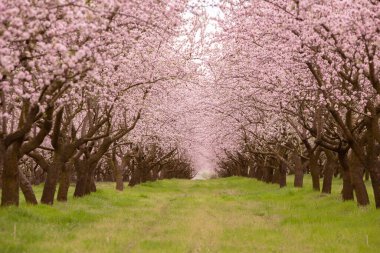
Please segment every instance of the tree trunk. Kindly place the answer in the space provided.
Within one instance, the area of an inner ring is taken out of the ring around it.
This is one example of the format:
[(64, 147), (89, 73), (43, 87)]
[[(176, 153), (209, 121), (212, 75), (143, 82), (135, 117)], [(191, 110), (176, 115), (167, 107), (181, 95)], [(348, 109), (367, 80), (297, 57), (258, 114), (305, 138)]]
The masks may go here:
[(273, 171), (274, 171), (272, 167), (268, 166), (265, 167), (264, 176), (264, 181), (267, 183), (271, 183), (273, 179)]
[(277, 182), (279, 185), (280, 181), (279, 183), (280, 177), (280, 170), (278, 165), (278, 168), (273, 170), (274, 171), (273, 173), (272, 182), (271, 180), (272, 184), (276, 184)]
[(59, 187), (57, 197), (57, 201), (64, 202), (66, 202), (68, 197), (68, 192), (70, 184), (71, 170), (71, 166), (68, 164), (66, 164), (63, 169), (62, 173), (60, 175), (59, 183)]
[(349, 165), (350, 167), (350, 171), (351, 179), (354, 189), (354, 190), (358, 205), (365, 206), (369, 204), (369, 199), (366, 187), (363, 180), (363, 174), (364, 168), (362, 164), (359, 161), (356, 155), (352, 152), (349, 159), (350, 163)]
[(79, 172), (81, 173), (77, 173), (77, 178), (76, 185), (74, 193), (74, 197), (83, 197), (85, 194), (85, 185), (87, 180), (86, 177), (86, 173), (84, 172)]
[(302, 188), (303, 186), (303, 180), (304, 174), (302, 169), (301, 167), (301, 171), (297, 170), (299, 171), (295, 171), (294, 186), (295, 187)]
[(333, 167), (332, 167), (328, 165), (325, 168), (324, 172), (323, 179), (322, 193), (331, 194), (332, 183), (333, 175)]
[(281, 162), (279, 168), (279, 184), (281, 188), (286, 186), (286, 179), (287, 171), (287, 167), (285, 163)]
[(97, 190), (96, 186), (95, 177), (94, 175), (91, 176), (90, 185), (90, 192), (96, 192)]
[(16, 142), (10, 145), (5, 152), (3, 164), (2, 184), (2, 188), (1, 205), (3, 206), (14, 205), (19, 206), (19, 176), (18, 161), (19, 151), (21, 146), (21, 142)]
[(139, 183), (139, 179), (140, 177), (138, 168), (134, 167), (131, 170), (131, 178), (130, 178), (128, 186), (132, 187)]
[(19, 170), (20, 187), (22, 191), (25, 198), (26, 203), (34, 205), (38, 204), (38, 202), (34, 193), (32, 186), (30, 182), (20, 169)]
[(359, 205), (364, 206), (369, 204), (369, 199), (366, 187), (363, 181), (362, 176), (362, 175), (357, 173), (357, 171), (352, 171), (351, 174), (351, 178), (354, 188), (355, 195), (358, 203)]
[(325, 153), (327, 158), (326, 163), (324, 167), (323, 176), (323, 181), (322, 192), (327, 194), (331, 194), (332, 182), (334, 171), (335, 167), (336, 167), (334, 154), (330, 151), (325, 150)]
[(116, 190), (121, 191), (125, 190), (124, 189), (124, 185), (122, 172), (120, 170), (116, 170), (118, 171), (117, 175), (115, 179), (116, 183)]
[(302, 188), (303, 186), (303, 179), (304, 175), (302, 163), (301, 159), (296, 152), (294, 155), (293, 153), (293, 158), (295, 166), (294, 169), (294, 187), (298, 187)]
[(342, 171), (342, 178), (343, 182), (342, 197), (343, 201), (345, 201), (354, 200), (353, 187), (353, 186), (350, 175), (349, 171)]
[(86, 187), (88, 178), (89, 168), (90, 165), (88, 164), (87, 160), (81, 160), (76, 163), (77, 177), (77, 181), (75, 186), (74, 197), (83, 197), (86, 193)]
[(370, 174), (371, 182), (374, 194), (376, 208), (379, 209), (380, 207), (380, 162), (378, 161), (376, 161), (373, 165), (370, 170)]
[(83, 197), (85, 194), (85, 188), (87, 180), (87, 169), (88, 165), (86, 161), (76, 161), (74, 164), (77, 174), (76, 186), (75, 189), (74, 193), (74, 197)]
[(264, 177), (263, 168), (262, 166), (258, 166), (256, 170), (255, 176), (259, 181), (263, 181), (263, 175)]
[(4, 145), (0, 139), (0, 189), (2, 189), (2, 177), (3, 169), (4, 161), (5, 149)]
[(159, 170), (158, 166), (155, 166), (153, 169), (153, 176), (152, 174), (153, 181), (156, 181), (158, 179), (159, 175)]
[(339, 152), (338, 154), (339, 162), (342, 168), (341, 174), (342, 173), (343, 186), (342, 193), (342, 197), (343, 201), (345, 201), (354, 200), (353, 189), (353, 185), (351, 179), (347, 157), (347, 152)]
[(41, 203), (46, 204), (52, 205), (54, 202), (54, 198), (56, 190), (56, 188), (59, 176), (65, 164), (62, 161), (61, 156), (57, 150), (54, 155), (52, 164), (49, 167), (47, 173), (47, 177), (45, 182), (41, 199)]
[(109, 167), (111, 167), (113, 173), (114, 179), (116, 183), (116, 190), (121, 191), (125, 190), (124, 189), (123, 174), (123, 165), (124, 167), (126, 163), (122, 158), (122, 161), (120, 165), (116, 158), (116, 151), (117, 150), (113, 149), (112, 156), (108, 159), (108, 163)]
[(379, 116), (374, 108), (372, 108), (373, 112), (372, 111), (373, 116), (371, 121), (367, 125), (367, 155), (366, 177), (367, 178), (369, 172), (374, 195), (376, 208), (380, 210), (380, 162), (378, 158), (380, 154), (380, 146), (376, 144), (375, 137), (379, 130)]
[(95, 169), (91, 168), (89, 172), (88, 170), (88, 174), (85, 189), (85, 195), (88, 195), (92, 193), (92, 192), (96, 192), (95, 175)]
[(312, 179), (312, 185), (314, 190), (316, 191), (320, 191), (320, 169), (318, 165), (318, 161), (320, 153), (320, 151), (318, 150), (314, 152), (317, 154), (310, 154), (310, 158), (309, 167)]
[(116, 190), (121, 191), (125, 190), (124, 189), (123, 174), (123, 169), (119, 164), (115, 164), (114, 168), (114, 172), (116, 185)]

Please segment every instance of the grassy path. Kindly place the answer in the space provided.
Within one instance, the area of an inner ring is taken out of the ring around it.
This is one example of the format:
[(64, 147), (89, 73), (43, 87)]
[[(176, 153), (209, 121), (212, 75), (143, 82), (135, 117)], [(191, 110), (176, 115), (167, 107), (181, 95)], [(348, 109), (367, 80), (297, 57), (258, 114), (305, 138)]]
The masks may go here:
[[(311, 191), (307, 181), (304, 189), (296, 189), (291, 186), (281, 190), (274, 185), (268, 185), (251, 179), (239, 178), (229, 178), (203, 181), (168, 180), (145, 184), (120, 192), (113, 191), (113, 184), (99, 184), (99, 192), (82, 199), (69, 199), (69, 203), (58, 203), (52, 207), (41, 205), (33, 207), (23, 205), (19, 208), (0, 208), (0, 252), (154, 252), (346, 252), (380, 252), (380, 211), (375, 210), (373, 206), (364, 209), (356, 207), (355, 203), (341, 203), (339, 194), (340, 186), (338, 180), (334, 185), (332, 196), (325, 196)], [(37, 193), (42, 190), (38, 186)]]

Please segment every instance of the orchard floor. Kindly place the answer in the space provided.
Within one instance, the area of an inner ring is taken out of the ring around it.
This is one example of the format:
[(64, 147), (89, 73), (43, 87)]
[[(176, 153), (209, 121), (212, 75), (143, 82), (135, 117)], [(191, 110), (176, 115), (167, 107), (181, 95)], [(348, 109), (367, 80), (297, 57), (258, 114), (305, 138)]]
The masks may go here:
[[(98, 192), (81, 199), (69, 199), (68, 203), (57, 203), (53, 206), (40, 205), (36, 206), (26, 206), (23, 202), (19, 208), (0, 208), (0, 252), (103, 252), (261, 252), (345, 252), (380, 252), (380, 210), (375, 210), (373, 202), (369, 208), (358, 208), (354, 202), (340, 202), (340, 180), (335, 180), (332, 196), (322, 195), (311, 190), (309, 177), (305, 177), (305, 187), (297, 190), (291, 186), (292, 178), (288, 178), (288, 187), (283, 189), (251, 179), (234, 177), (230, 178), (201, 181), (167, 180), (143, 184), (118, 193), (113, 189), (114, 185), (110, 183), (98, 184)], [(40, 195), (42, 187), (37, 187), (36, 192)]]

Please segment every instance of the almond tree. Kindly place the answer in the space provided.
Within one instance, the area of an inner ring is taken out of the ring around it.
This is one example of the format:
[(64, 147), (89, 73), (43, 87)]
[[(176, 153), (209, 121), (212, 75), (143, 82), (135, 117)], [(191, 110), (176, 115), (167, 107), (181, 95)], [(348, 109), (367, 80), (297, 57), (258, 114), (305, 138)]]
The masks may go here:
[[(2, 164), (3, 169), (2, 180), (2, 205), (18, 205), (19, 174), (18, 165), (20, 158), (38, 148), (47, 138), (51, 140), (51, 149), (55, 150), (54, 161), (48, 170), (48, 179), (42, 199), (44, 203), (52, 203), (59, 172), (65, 163), (78, 152), (84, 152), (83, 147), (94, 138), (100, 142), (100, 137), (112, 129), (104, 126), (95, 128), (101, 131), (97, 134), (85, 128), (91, 136), (75, 136), (71, 130), (78, 120), (85, 118), (86, 114), (69, 104), (78, 105), (89, 99), (97, 102), (106, 113), (112, 106), (113, 118), (117, 115), (120, 104), (130, 100), (126, 91), (130, 89), (147, 83), (160, 81), (178, 76), (180, 73), (163, 68), (155, 68), (164, 61), (156, 54), (163, 48), (169, 48), (167, 44), (162, 46), (171, 37), (176, 36), (176, 29), (179, 25), (185, 1), (145, 1), (143, 6), (138, 2), (122, 1), (55, 1), (5, 1), (0, 2), (1, 17), (0, 36), (1, 63), (0, 67), (2, 116), (1, 147), (3, 151)], [(111, 139), (111, 143), (128, 133), (127, 128), (116, 131)], [(68, 145), (71, 147), (64, 157), (56, 155)], [(31, 130), (36, 127), (41, 130), (34, 135)], [(53, 133), (48, 137), (52, 123), (54, 118)], [(70, 142), (61, 139), (65, 136), (71, 136)], [(104, 123), (101, 117), (92, 122)], [(130, 71), (137, 67), (142, 71)], [(118, 101), (119, 105), (112, 105)]]

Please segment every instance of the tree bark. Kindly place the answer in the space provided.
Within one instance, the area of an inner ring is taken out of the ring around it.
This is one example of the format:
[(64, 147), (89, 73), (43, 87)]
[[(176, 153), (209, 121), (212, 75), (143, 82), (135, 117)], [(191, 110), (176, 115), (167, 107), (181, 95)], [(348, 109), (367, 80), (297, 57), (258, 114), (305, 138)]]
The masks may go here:
[(324, 168), (323, 179), (322, 193), (331, 194), (332, 183), (333, 175), (333, 167), (326, 165), (325, 170)]
[(52, 205), (54, 202), (54, 198), (56, 190), (56, 188), (59, 176), (65, 165), (62, 161), (62, 158), (60, 154), (60, 151), (58, 151), (54, 153), (53, 161), (51, 165), (49, 167), (47, 173), (47, 177), (45, 182), (41, 199), (41, 203), (46, 204)]
[[(368, 133), (367, 131), (367, 161), (366, 172), (369, 172), (371, 180), (372, 187), (374, 195), (376, 208), (379, 209), (380, 207), (380, 162), (378, 158), (380, 151), (380, 146), (376, 146), (375, 139), (376, 131), (378, 128), (378, 114), (367, 124)], [(369, 173), (366, 173), (366, 177), (367, 175)], [(376, 114), (375, 112), (372, 114)]]
[(64, 202), (66, 202), (68, 197), (68, 192), (70, 184), (71, 171), (71, 167), (70, 164), (66, 164), (66, 167), (65, 165), (62, 172), (60, 175), (59, 183), (59, 187), (57, 197), (57, 201)]
[(263, 181), (263, 175), (264, 177), (263, 168), (262, 166), (258, 166), (256, 170), (255, 176), (259, 181)]
[(276, 169), (273, 169), (273, 174), (272, 181), (271, 179), (272, 184), (280, 184), (280, 165), (278, 165)]
[(294, 172), (294, 187), (298, 187), (302, 188), (303, 186), (303, 179), (304, 175), (302, 163), (301, 158), (297, 155), (299, 154), (295, 153), (293, 155), (294, 165), (295, 163)]
[[(379, 209), (380, 207), (380, 174), (379, 170), (380, 167), (375, 168), (370, 170), (370, 174), (371, 182), (374, 194), (375, 200), (375, 204), (377, 209)], [(380, 163), (378, 162), (377, 161), (377, 166), (380, 166)]]
[(342, 168), (342, 178), (343, 182), (342, 197), (343, 201), (345, 201), (354, 200), (353, 187), (349, 170), (349, 167), (347, 157), (347, 153), (346, 151), (344, 152), (339, 152), (338, 154), (339, 162)]
[(116, 180), (116, 190), (121, 191), (125, 190), (124, 189), (123, 174), (121, 169), (116, 169), (115, 182)]
[(85, 194), (85, 187), (87, 180), (87, 166), (88, 166), (86, 161), (76, 161), (75, 164), (75, 166), (77, 174), (77, 178), (76, 185), (74, 193), (74, 197), (83, 197)]
[(327, 150), (325, 150), (325, 153), (327, 158), (326, 163), (324, 167), (323, 174), (323, 180), (322, 193), (331, 194), (332, 182), (334, 171), (335, 166), (336, 166), (335, 162), (335, 158), (332, 152)]
[(318, 165), (319, 155), (320, 157), (320, 152), (321, 152), (319, 148), (318, 147), (314, 154), (310, 154), (309, 156), (310, 160), (309, 163), (309, 167), (312, 179), (312, 185), (314, 190), (316, 191), (320, 191), (320, 169)]
[(74, 197), (83, 197), (85, 194), (85, 186), (87, 179), (85, 174), (87, 173), (82, 172), (77, 174), (77, 178), (76, 185), (74, 193)]
[(21, 188), (22, 191), (25, 198), (26, 203), (34, 205), (38, 204), (38, 202), (35, 195), (30, 182), (21, 170), (19, 169), (20, 188)]
[(270, 166), (266, 166), (264, 172), (264, 181), (267, 183), (271, 183), (273, 179), (273, 168)]
[(362, 164), (359, 161), (355, 153), (352, 152), (349, 158), (349, 162), (351, 179), (354, 189), (354, 190), (358, 205), (365, 206), (369, 204), (369, 199), (367, 190), (363, 180), (363, 176), (364, 168)]
[(19, 206), (19, 184), (20, 186), (19, 177), (18, 161), (19, 151), (21, 146), (21, 142), (16, 141), (7, 148), (5, 152), (3, 164), (2, 184), (3, 184), (2, 190), (1, 203), (2, 206), (14, 205)]
[(120, 165), (117, 161), (115, 156), (113, 156), (111, 160), (110, 158), (110, 165), (111, 165), (115, 180), (116, 184), (116, 190), (121, 191), (125, 190), (124, 189), (123, 174), (123, 170), (122, 165)]
[(285, 187), (286, 185), (287, 166), (286, 165), (284, 162), (280, 162), (279, 171), (279, 182), (280, 188)]
[(90, 168), (87, 172), (86, 182), (85, 186), (85, 190), (84, 194), (87, 195), (91, 194), (91, 192), (96, 192), (95, 175), (95, 168)]
[(132, 187), (140, 183), (140, 172), (138, 168), (136, 167), (138, 166), (132, 166), (131, 171), (131, 178), (130, 178), (128, 186)]
[(4, 144), (0, 139), (0, 189), (2, 189), (2, 178), (3, 168), (4, 162), (5, 148)]
[(47, 172), (47, 176), (45, 182), (41, 199), (41, 203), (46, 204), (52, 205), (54, 202), (54, 196), (55, 196), (57, 181), (58, 183), (59, 173), (62, 171), (65, 164), (64, 162), (62, 153), (66, 151), (62, 149), (61, 142), (61, 127), (64, 109), (62, 107), (57, 113), (55, 117), (53, 129), (51, 139), (51, 144), (54, 149), (53, 160), (52, 164), (48, 167)]
[(342, 178), (343, 182), (342, 197), (343, 201), (345, 201), (354, 200), (353, 187), (353, 186), (350, 175), (349, 171), (342, 171)]

